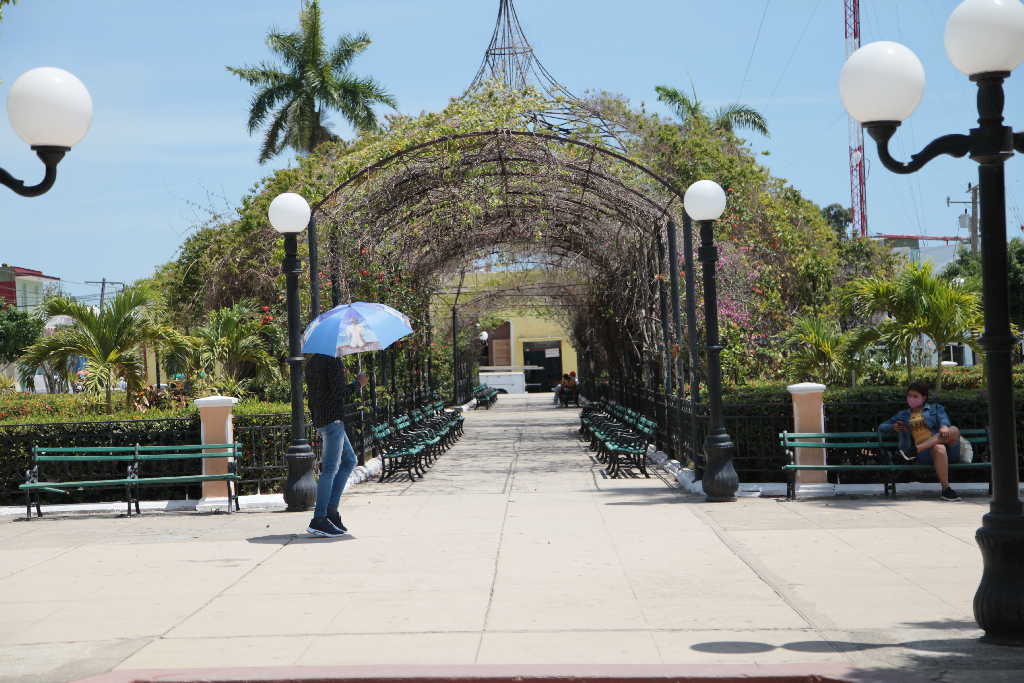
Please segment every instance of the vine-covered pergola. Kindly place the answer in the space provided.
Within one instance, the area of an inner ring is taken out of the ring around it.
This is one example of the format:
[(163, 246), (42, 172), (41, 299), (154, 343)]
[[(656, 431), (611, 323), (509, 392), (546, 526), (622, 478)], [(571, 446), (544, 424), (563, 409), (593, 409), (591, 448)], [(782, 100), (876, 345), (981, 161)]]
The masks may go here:
[(650, 360), (663, 360), (679, 341), (670, 331), (667, 309), (669, 274), (673, 272), (665, 244), (676, 236), (669, 226), (682, 217), (681, 191), (647, 168), (613, 150), (592, 142), (536, 131), (490, 130), (445, 136), (404, 149), (357, 172), (328, 193), (314, 210), (324, 264), (336, 302), (350, 299), (359, 276), (348, 264), (367, 262), (389, 264), (388, 272), (400, 274), (406, 285), (428, 295), (450, 288), (458, 273), (498, 257), (503, 264), (529, 263), (536, 273), (551, 273), (551, 278), (541, 278), (543, 297), (564, 309), (576, 345), (588, 361), (619, 375), (642, 375), (660, 385), (665, 366), (653, 367)]

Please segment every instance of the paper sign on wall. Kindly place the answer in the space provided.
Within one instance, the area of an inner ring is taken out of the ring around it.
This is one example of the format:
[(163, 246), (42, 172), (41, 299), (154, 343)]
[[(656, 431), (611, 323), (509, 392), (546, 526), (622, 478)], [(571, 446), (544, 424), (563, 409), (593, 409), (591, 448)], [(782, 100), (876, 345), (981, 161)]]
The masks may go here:
[(560, 348), (549, 348), (545, 350), (545, 358), (555, 358), (560, 357)]

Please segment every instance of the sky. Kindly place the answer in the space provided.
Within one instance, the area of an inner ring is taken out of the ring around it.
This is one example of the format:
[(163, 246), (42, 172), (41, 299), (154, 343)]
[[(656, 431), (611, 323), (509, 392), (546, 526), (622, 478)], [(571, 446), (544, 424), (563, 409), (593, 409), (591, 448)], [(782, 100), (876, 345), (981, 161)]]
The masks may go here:
[[(0, 99), (20, 73), (37, 66), (57, 66), (75, 73), (91, 91), (95, 115), (90, 133), (61, 163), (56, 187), (40, 198), (26, 199), (0, 187), (0, 262), (39, 269), (62, 278), (69, 293), (96, 298), (100, 278), (131, 283), (173, 258), (183, 240), (213, 212), (229, 211), (260, 178), (294, 161), (285, 155), (258, 165), (259, 135), (249, 136), (246, 123), (252, 89), (224, 69), (274, 59), (263, 41), (269, 28), (295, 30), (301, 0), (19, 0), (0, 21)], [(652, 111), (668, 113), (653, 94), (656, 84), (691, 89), (711, 108), (738, 101), (756, 107), (768, 120), (771, 138), (750, 134), (749, 143), (764, 164), (818, 204), (849, 203), (848, 120), (839, 101), (837, 79), (845, 57), (842, 0), (515, 0), (520, 20), (543, 65), (571, 91), (604, 90), (621, 94)], [(376, 77), (393, 93), (405, 115), (438, 110), (472, 82), (493, 29), (499, 0), (322, 0), (328, 40), (344, 33), (369, 32), (374, 44), (353, 62), (354, 73)], [(943, 27), (957, 0), (862, 0), (863, 41), (894, 40), (910, 46), (923, 61), (929, 83), (919, 109), (897, 133), (893, 149), (903, 160), (938, 135), (965, 131), (975, 124), (974, 86), (949, 63), (943, 48)], [(943, 156), (915, 175), (897, 176), (884, 169), (868, 146), (868, 216), (870, 233), (965, 235), (956, 225), (962, 206), (946, 204), (946, 197), (966, 201), (967, 182), (976, 180), (976, 165)], [(41, 177), (41, 164), (0, 115), (0, 166), (33, 184)], [(1024, 163), (1017, 157), (1007, 167), (1008, 232), (1015, 237), (1024, 223)], [(1024, 74), (1007, 81), (1007, 120), (1024, 129)], [(335, 117), (334, 131), (346, 138), (352, 131)]]

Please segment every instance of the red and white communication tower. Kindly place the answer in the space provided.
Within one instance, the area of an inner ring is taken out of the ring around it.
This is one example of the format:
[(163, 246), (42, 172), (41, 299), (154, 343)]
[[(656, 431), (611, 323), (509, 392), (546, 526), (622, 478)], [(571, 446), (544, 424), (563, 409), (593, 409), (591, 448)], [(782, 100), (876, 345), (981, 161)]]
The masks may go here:
[[(866, 172), (865, 165), (863, 128), (859, 122), (849, 117), (849, 153), (852, 225), (854, 233), (863, 236), (867, 236)], [(847, 58), (861, 46), (860, 0), (844, 0), (846, 54)]]

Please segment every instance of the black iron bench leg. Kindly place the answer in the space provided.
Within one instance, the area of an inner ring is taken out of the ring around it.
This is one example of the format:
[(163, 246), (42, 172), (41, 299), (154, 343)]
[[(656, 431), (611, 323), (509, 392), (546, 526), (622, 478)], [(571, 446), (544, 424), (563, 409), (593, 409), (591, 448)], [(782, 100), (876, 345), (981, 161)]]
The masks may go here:
[(642, 455), (638, 456), (638, 462), (639, 468), (641, 472), (645, 478), (650, 478), (645, 466), (647, 457), (645, 453)]

